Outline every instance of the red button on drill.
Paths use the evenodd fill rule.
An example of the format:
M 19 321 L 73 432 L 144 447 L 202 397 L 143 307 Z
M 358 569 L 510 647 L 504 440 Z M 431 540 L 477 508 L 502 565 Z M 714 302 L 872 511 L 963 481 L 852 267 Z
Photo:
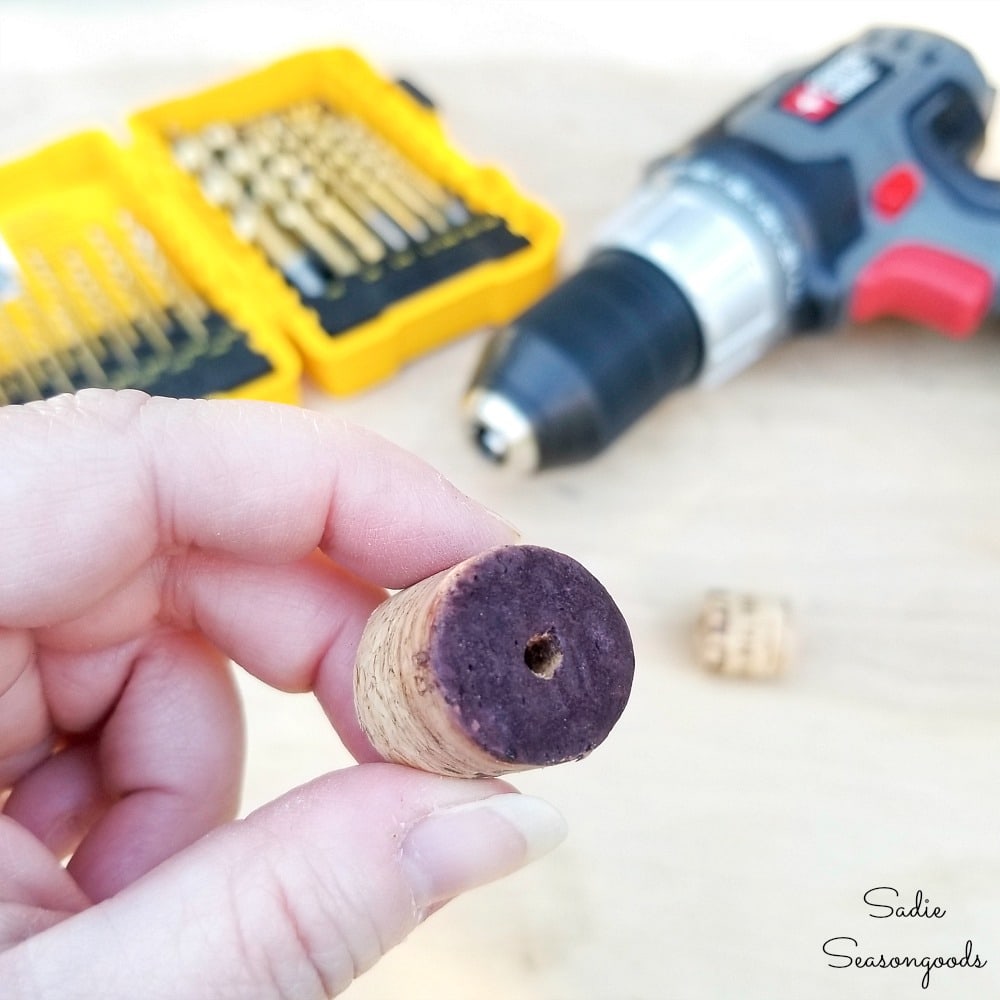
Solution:
M 910 244 L 895 246 L 874 259 L 859 275 L 849 307 L 849 316 L 855 321 L 864 322 L 883 316 L 894 316 L 927 325 L 954 339 L 964 339 L 972 335 L 984 320 L 993 298 L 994 284 L 990 272 L 974 261 L 931 246 Z
M 891 169 L 880 178 L 872 188 L 871 197 L 874 208 L 879 214 L 888 219 L 894 218 L 906 209 L 919 192 L 922 185 L 922 177 L 917 169 L 907 164 L 902 164 Z

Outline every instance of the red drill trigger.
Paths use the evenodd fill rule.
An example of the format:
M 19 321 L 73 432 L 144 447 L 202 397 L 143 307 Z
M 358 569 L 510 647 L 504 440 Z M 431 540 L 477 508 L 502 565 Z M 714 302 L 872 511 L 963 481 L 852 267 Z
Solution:
M 985 319 L 993 299 L 994 281 L 989 271 L 974 260 L 929 245 L 903 244 L 892 247 L 872 260 L 859 275 L 850 300 L 849 317 L 856 322 L 864 322 L 885 316 L 894 316 L 926 325 L 953 339 L 965 339 L 973 335 Z

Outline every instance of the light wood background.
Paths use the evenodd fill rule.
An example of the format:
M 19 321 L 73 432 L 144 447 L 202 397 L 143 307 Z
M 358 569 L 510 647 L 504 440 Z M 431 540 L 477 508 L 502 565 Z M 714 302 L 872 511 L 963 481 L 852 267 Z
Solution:
M 556 803 L 569 819 L 571 837 L 559 851 L 516 876 L 450 904 L 347 993 L 356 1000 L 730 1000 L 982 998 L 1000 991 L 1000 343 L 995 325 L 962 345 L 902 324 L 886 323 L 786 345 L 719 390 L 687 390 L 663 402 L 613 448 L 589 464 L 518 481 L 485 464 L 465 439 L 457 404 L 487 335 L 481 330 L 415 363 L 393 380 L 354 399 L 334 400 L 307 389 L 305 404 L 363 422 L 429 460 L 464 489 L 517 523 L 528 541 L 563 549 L 590 567 L 617 599 L 633 630 L 639 664 L 632 702 L 610 740 L 585 762 L 523 776 L 516 784 Z M 6 157 L 89 124 L 117 125 L 130 108 L 218 80 L 296 47 L 340 42 L 356 46 L 390 72 L 405 72 L 439 100 L 452 135 L 474 159 L 495 161 L 566 221 L 565 268 L 580 260 L 595 225 L 627 196 L 645 160 L 676 145 L 786 60 L 812 56 L 876 19 L 950 29 L 1000 78 L 988 4 L 518 4 L 267 4 L 245 3 L 241 32 L 215 30 L 231 4 L 0 4 L 0 150 Z M 799 641 L 789 677 L 776 684 L 733 683 L 698 672 L 690 633 L 703 593 L 715 585 L 783 595 L 792 605 Z M 244 682 L 250 738 L 245 804 L 248 809 L 347 759 L 314 702 Z M 859 939 L 858 955 L 960 955 L 968 938 L 989 965 L 980 970 L 938 970 L 925 994 L 917 970 L 833 970 L 822 952 L 823 941 L 841 935 Z M 917 888 L 948 912 L 942 920 L 873 920 L 861 896 L 873 886 L 894 886 L 909 907 Z

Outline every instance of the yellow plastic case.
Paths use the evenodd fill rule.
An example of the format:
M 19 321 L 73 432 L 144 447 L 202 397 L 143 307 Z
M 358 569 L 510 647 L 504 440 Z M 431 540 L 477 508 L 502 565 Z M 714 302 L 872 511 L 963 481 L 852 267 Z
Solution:
M 95 306 L 44 280 L 42 270 L 22 268 L 21 254 L 36 253 L 53 276 L 67 253 L 92 253 L 90 233 L 96 228 L 112 233 L 124 214 L 153 239 L 169 267 L 212 312 L 221 315 L 246 338 L 248 349 L 266 360 L 269 370 L 217 395 L 297 402 L 302 363 L 270 317 L 271 305 L 263 290 L 255 290 L 210 230 L 195 224 L 172 203 L 169 191 L 151 189 L 143 176 L 141 165 L 101 132 L 85 132 L 68 138 L 0 168 L 0 234 L 7 259 L 6 294 L 0 286 L 0 307 L 4 307 L 3 321 L 12 325 L 21 318 L 18 365 L 49 380 L 60 353 L 100 365 L 97 347 L 76 334 L 71 339 L 62 322 L 71 309 L 92 320 Z M 146 349 L 141 362 L 143 378 L 125 385 L 147 387 L 167 379 L 190 379 L 193 368 L 220 363 L 219 338 L 214 335 L 203 342 L 167 345 L 159 350 Z M 13 347 L 0 339 L 0 360 Z
M 308 373 L 320 387 L 334 394 L 352 393 L 387 377 L 412 358 L 477 327 L 503 323 L 519 313 L 544 292 L 553 281 L 561 226 L 552 214 L 526 198 L 496 169 L 473 166 L 448 142 L 436 114 L 418 101 L 406 87 L 386 80 L 355 52 L 339 48 L 302 53 L 233 81 L 138 113 L 131 120 L 137 152 L 157 189 L 171 190 L 196 220 L 228 254 L 272 308 L 276 321 L 303 355 Z M 225 212 L 206 201 L 195 180 L 177 169 L 169 142 L 175 134 L 195 131 L 213 122 L 239 122 L 308 101 L 318 101 L 360 120 L 419 169 L 462 199 L 474 211 L 498 218 L 527 241 L 524 247 L 502 258 L 485 261 L 386 306 L 377 316 L 332 337 L 260 251 L 237 238 Z
M 215 395 L 297 402 L 303 366 L 320 387 L 334 394 L 353 393 L 390 376 L 409 360 L 475 328 L 506 322 L 542 295 L 553 281 L 561 226 L 552 214 L 526 198 L 496 169 L 471 164 L 448 142 L 437 116 L 404 85 L 386 80 L 355 52 L 340 48 L 301 53 L 237 79 L 136 113 L 129 121 L 132 144 L 123 149 L 101 132 L 83 132 L 0 168 L 0 239 L 0 284 L 0 309 L 4 309 L 4 253 L 9 265 L 21 243 L 56 247 L 80 241 L 89 254 L 84 228 L 111 224 L 125 212 L 150 234 L 171 265 L 205 305 L 245 335 L 247 350 L 266 359 L 269 370 Z M 197 181 L 176 163 L 171 142 L 178 133 L 192 133 L 212 123 L 239 123 L 306 103 L 314 102 L 355 120 L 469 208 L 479 229 L 500 224 L 517 239 L 517 248 L 473 263 L 417 290 L 388 300 L 373 316 L 332 333 L 259 249 L 238 238 L 228 214 L 205 199 Z M 380 268 L 403 266 L 401 257 L 367 269 L 357 278 L 379 290 Z M 160 362 L 180 368 L 200 364 L 197 349 Z M 37 365 L 44 345 L 25 342 L 27 363 Z M 447 247 L 444 237 L 420 250 L 429 255 Z M 54 307 L 46 290 L 36 288 L 38 305 Z

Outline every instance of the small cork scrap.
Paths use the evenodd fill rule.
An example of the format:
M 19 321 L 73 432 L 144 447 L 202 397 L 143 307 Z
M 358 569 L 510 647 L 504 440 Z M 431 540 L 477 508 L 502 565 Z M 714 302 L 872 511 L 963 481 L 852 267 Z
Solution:
M 362 728 L 382 758 L 440 774 L 465 777 L 492 776 L 584 758 L 607 737 L 628 702 L 634 670 L 634 651 L 626 621 L 605 588 L 578 561 L 540 546 L 517 545 L 495 548 L 399 592 L 377 608 L 368 622 L 358 651 L 354 679 L 355 705 Z
M 699 664 L 706 671 L 729 676 L 756 679 L 779 677 L 787 671 L 791 657 L 791 640 L 790 609 L 786 601 L 772 596 L 728 590 L 714 589 L 706 594 L 696 628 L 696 651 Z

